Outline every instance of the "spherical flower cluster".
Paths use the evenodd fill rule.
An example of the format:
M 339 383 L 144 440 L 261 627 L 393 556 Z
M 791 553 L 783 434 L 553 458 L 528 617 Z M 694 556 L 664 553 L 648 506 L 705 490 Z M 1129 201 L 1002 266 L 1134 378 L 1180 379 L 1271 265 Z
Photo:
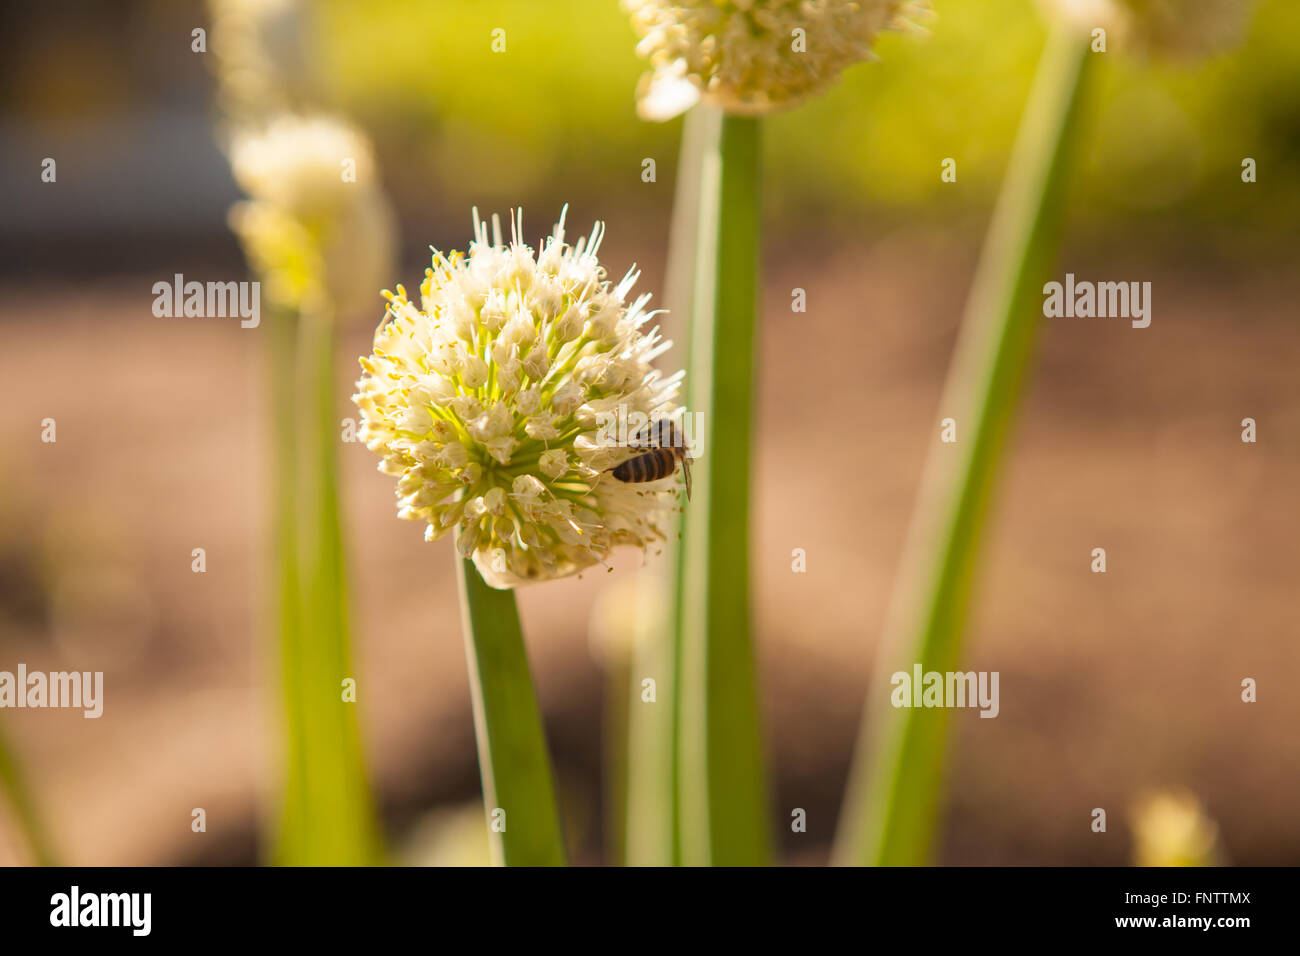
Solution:
M 375 337 L 373 354 L 360 360 L 363 371 L 354 400 L 363 414 L 362 438 L 381 457 L 380 471 L 396 477 L 399 517 L 426 522 L 426 541 L 455 530 L 459 553 L 472 559 L 486 582 L 497 589 L 574 574 L 603 561 L 617 544 L 646 548 L 665 540 L 677 499 L 673 477 L 642 484 L 622 484 L 608 470 L 635 453 L 602 437 L 607 414 L 674 418 L 682 373 L 664 376 L 650 364 L 671 345 L 657 331 L 641 328 L 657 313 L 644 311 L 649 295 L 625 301 L 639 274 L 634 269 L 613 286 L 596 257 L 604 228 L 598 222 L 590 239 L 566 245 L 563 217 L 536 254 L 520 240 L 521 224 L 513 218 L 511 242 L 503 243 L 495 217 L 492 240 L 475 212 L 475 237 L 467 253 L 436 253 L 420 289 L 419 308 L 399 284 Z
M 232 223 L 257 271 L 266 279 L 270 299 L 298 308 L 313 291 L 326 291 L 337 313 L 347 315 L 368 301 L 391 265 L 393 216 L 379 186 L 373 152 L 366 135 L 345 121 L 333 117 L 281 114 L 262 126 L 235 130 L 230 151 L 234 178 L 251 199 L 232 210 Z
M 1170 56 L 1194 57 L 1213 54 L 1233 45 L 1240 39 L 1254 0 L 1042 0 L 1043 4 L 1088 31 L 1099 27 L 1107 30 L 1111 40 L 1149 52 Z
M 901 17 L 917 5 L 903 0 L 622 0 L 640 37 L 637 52 L 651 63 L 652 72 L 642 78 L 638 91 L 638 113 L 645 119 L 666 120 L 684 111 L 701 98 L 735 114 L 758 115 L 792 106 L 829 88 L 847 66 L 873 57 L 871 46 L 880 31 L 906 22 Z
M 375 181 L 373 152 L 365 135 L 343 120 L 322 115 L 306 116 L 291 113 L 278 116 L 261 129 L 241 130 L 234 135 L 231 153 L 232 169 L 237 182 L 252 198 L 277 206 L 305 223 L 312 223 L 337 214 L 340 209 L 354 202 L 359 188 L 363 191 Z

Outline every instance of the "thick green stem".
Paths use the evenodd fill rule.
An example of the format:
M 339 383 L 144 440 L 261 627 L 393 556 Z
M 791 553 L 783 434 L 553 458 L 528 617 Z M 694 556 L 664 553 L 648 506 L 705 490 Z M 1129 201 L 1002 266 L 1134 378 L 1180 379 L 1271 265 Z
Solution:
M 485 807 L 494 864 L 512 866 L 564 866 L 566 859 L 553 787 L 550 761 L 529 667 L 513 590 L 495 590 L 486 584 L 470 560 L 457 558 L 464 634 Z
M 928 862 L 934 840 L 947 728 L 947 709 L 891 706 L 891 675 L 899 672 L 956 672 L 961 658 L 961 640 L 982 526 L 1002 447 L 1032 353 L 1032 339 L 1042 313 L 1042 287 L 1060 244 L 1068 159 L 1079 112 L 1081 82 L 1089 55 L 1088 37 L 1064 28 L 1055 33 L 1044 52 L 973 285 L 939 416 L 956 421 L 957 443 L 935 445 L 930 454 L 872 678 L 834 854 L 839 864 L 916 865 Z
M 680 816 L 677 754 L 680 724 L 680 631 L 673 618 L 664 618 L 663 626 L 637 643 L 632 656 L 632 677 L 629 683 L 626 858 L 628 865 L 663 866 L 680 864 Z M 697 268 L 699 193 L 704 156 L 717 146 L 718 114 L 696 109 L 688 112 L 684 121 L 676 180 L 665 286 L 663 330 L 667 336 L 682 343 L 689 330 Z M 675 593 L 680 552 L 673 548 L 668 559 L 656 563 L 643 573 L 661 576 L 663 592 Z M 655 703 L 640 701 L 640 680 L 651 677 L 656 683 Z
M 271 436 L 272 499 L 271 504 L 275 626 L 279 644 L 279 672 L 281 688 L 285 773 L 274 859 L 280 863 L 290 864 L 304 860 L 309 839 L 305 795 L 308 779 L 301 683 L 303 644 L 301 636 L 299 578 L 297 563 L 297 440 L 298 426 L 295 396 L 298 317 L 293 311 L 277 310 L 267 323 Z
M 680 801 L 681 861 L 689 865 L 762 865 L 769 860 L 767 791 L 757 706 L 756 667 L 750 626 L 749 523 L 760 218 L 759 121 L 723 115 L 708 107 L 696 107 L 707 111 L 708 132 L 699 181 L 699 226 L 688 374 L 688 410 L 703 420 L 694 472 L 694 499 L 686 506 L 677 578 L 681 705 L 677 775 Z
M 346 585 L 338 484 L 338 421 L 334 404 L 334 321 L 326 308 L 305 309 L 298 326 L 295 391 L 277 399 L 293 407 L 285 410 L 297 437 L 295 479 L 288 487 L 291 500 L 282 503 L 295 515 L 291 561 L 297 577 L 297 605 L 292 617 L 281 611 L 283 660 L 290 776 L 286 783 L 285 821 L 277 861 L 285 864 L 362 865 L 381 861 L 381 842 L 364 765 L 356 707 L 361 690 L 351 663 Z

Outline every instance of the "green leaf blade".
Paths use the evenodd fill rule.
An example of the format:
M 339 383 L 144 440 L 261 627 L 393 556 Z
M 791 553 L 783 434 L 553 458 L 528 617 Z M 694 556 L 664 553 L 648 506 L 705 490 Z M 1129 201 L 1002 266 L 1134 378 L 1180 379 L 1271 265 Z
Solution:
M 1040 289 L 1060 245 L 1068 163 L 1080 112 L 1080 94 L 1089 52 L 1087 37 L 1062 26 L 1045 49 L 968 303 L 961 334 L 941 408 L 963 431 L 956 444 L 936 449 L 928 462 L 873 676 L 834 853 L 840 864 L 919 865 L 928 862 L 934 843 L 949 716 L 945 708 L 892 707 L 887 676 L 920 664 L 924 673 L 957 671 L 979 543 L 1006 435 L 1018 404 L 1042 310 Z

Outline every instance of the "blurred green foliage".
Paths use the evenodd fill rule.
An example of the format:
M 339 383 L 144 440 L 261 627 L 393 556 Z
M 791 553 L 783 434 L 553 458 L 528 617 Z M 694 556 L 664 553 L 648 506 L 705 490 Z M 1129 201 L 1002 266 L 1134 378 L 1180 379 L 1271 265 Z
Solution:
M 648 125 L 634 116 L 633 91 L 644 64 L 635 56 L 633 31 L 616 0 L 369 0 L 326 0 L 315 9 L 314 42 L 330 99 L 368 125 L 381 145 L 386 177 L 407 203 L 449 203 L 458 214 L 471 201 L 496 209 L 522 200 L 556 202 L 614 196 L 624 205 L 654 208 L 668 204 L 680 122 Z M 885 35 L 878 44 L 879 62 L 852 67 L 832 94 L 770 120 L 766 142 L 770 215 L 789 227 L 845 223 L 867 212 L 878 222 L 922 215 L 951 224 L 955 205 L 981 222 L 996 193 L 1046 30 L 1034 0 L 937 0 L 927 33 Z M 1200 222 L 1274 235 L 1292 230 L 1300 205 L 1300 7 L 1292 0 L 1263 0 L 1241 45 L 1208 60 L 1155 62 L 1112 41 L 1096 83 L 1075 184 L 1074 222 L 1101 226 L 1159 221 L 1177 235 Z M 658 188 L 641 186 L 642 158 L 657 159 Z M 1258 161 L 1258 184 L 1241 184 L 1241 160 L 1248 155 Z M 957 159 L 958 184 L 940 182 L 942 158 Z M 506 30 L 506 52 L 491 52 L 493 29 Z

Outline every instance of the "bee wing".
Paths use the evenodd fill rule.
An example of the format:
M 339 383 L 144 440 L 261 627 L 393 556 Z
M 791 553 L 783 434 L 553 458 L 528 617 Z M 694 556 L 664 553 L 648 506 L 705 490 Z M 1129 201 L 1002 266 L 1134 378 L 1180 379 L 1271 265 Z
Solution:
M 626 447 L 644 449 L 685 447 L 683 432 L 671 418 L 663 418 L 651 421 L 629 436 Z
M 659 423 L 655 420 L 640 427 L 628 437 L 626 447 L 632 448 L 649 449 L 659 446 Z

